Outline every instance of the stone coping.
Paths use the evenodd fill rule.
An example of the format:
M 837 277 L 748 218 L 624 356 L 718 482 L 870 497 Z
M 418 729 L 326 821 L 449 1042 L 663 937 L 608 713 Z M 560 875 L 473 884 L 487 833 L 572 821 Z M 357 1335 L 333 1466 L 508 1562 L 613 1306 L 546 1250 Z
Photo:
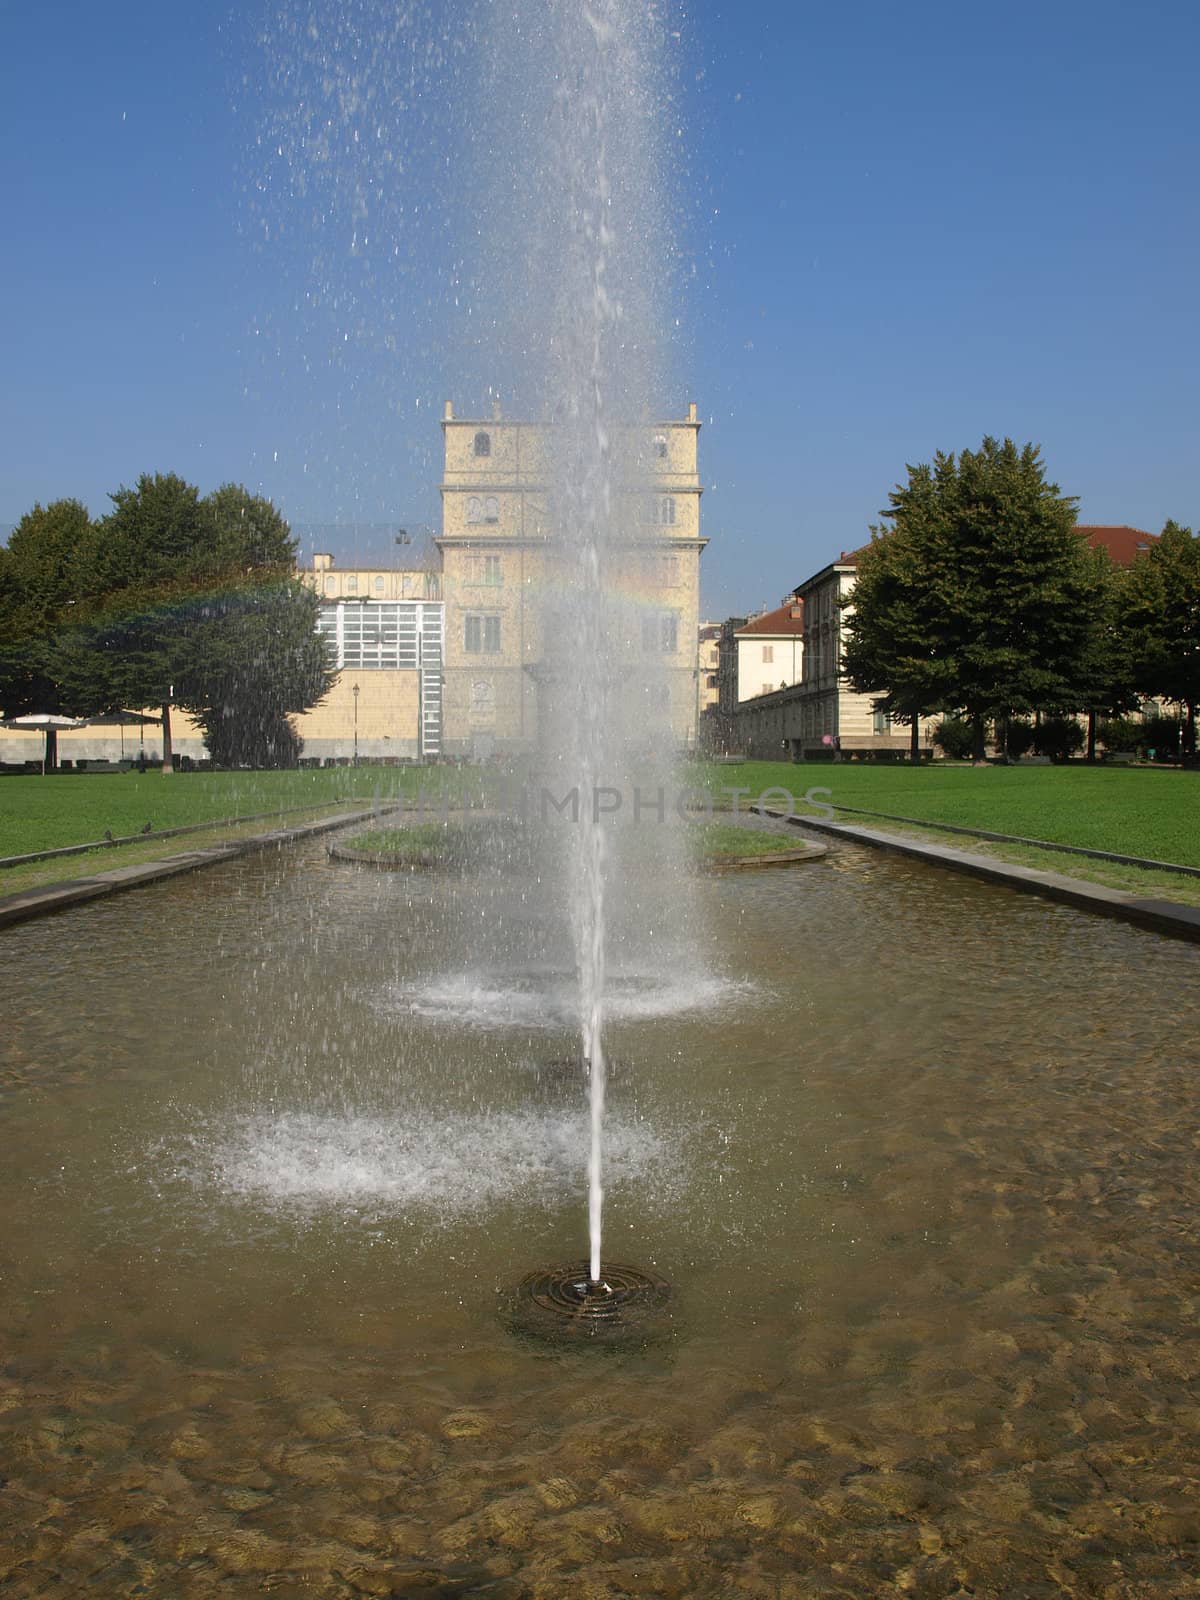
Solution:
M 828 854 L 828 846 L 813 843 L 799 848 L 742 857 L 718 858 L 704 863 L 704 869 L 711 872 L 717 872 L 728 869 L 747 869 L 795 864 L 799 862 L 820 859 Z
M 88 877 L 31 888 L 0 897 L 0 928 L 128 889 L 275 846 L 281 847 L 322 833 L 375 820 L 380 813 L 373 810 L 350 813 L 180 853 L 162 859 L 111 869 Z
M 898 835 L 848 824 L 816 820 L 807 816 L 789 816 L 769 808 L 753 808 L 765 815 L 781 817 L 791 823 L 853 842 L 887 850 L 1033 894 L 1063 902 L 1084 910 L 1132 922 L 1171 936 L 1200 940 L 1200 908 L 1090 883 L 1086 881 Z
M 418 852 L 403 854 L 396 852 L 364 850 L 333 842 L 326 850 L 330 858 L 340 861 L 392 870 L 430 870 L 447 865 L 432 853 Z

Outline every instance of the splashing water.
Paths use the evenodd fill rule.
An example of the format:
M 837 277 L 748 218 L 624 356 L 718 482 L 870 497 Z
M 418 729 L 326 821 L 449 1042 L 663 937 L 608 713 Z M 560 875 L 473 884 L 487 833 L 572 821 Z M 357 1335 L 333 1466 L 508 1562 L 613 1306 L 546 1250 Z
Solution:
M 601 1271 L 607 1030 L 613 1018 L 611 969 L 687 973 L 692 959 L 675 948 L 683 924 L 681 842 L 666 828 L 652 866 L 631 860 L 629 832 L 597 803 L 600 793 L 628 795 L 648 768 L 661 783 L 663 754 L 676 746 L 664 657 L 647 653 L 637 584 L 651 547 L 668 548 L 648 513 L 657 479 L 652 447 L 655 419 L 667 414 L 667 294 L 676 265 L 666 192 L 669 85 L 665 7 L 642 0 L 480 0 L 433 39 L 440 11 L 390 0 L 351 0 L 313 9 L 282 0 L 292 111 L 282 118 L 273 181 L 328 240 L 323 263 L 341 262 L 322 299 L 369 371 L 369 339 L 401 323 L 396 308 L 408 299 L 383 263 L 395 260 L 403 273 L 450 241 L 459 247 L 430 300 L 458 319 L 457 339 L 429 328 L 427 349 L 437 349 L 443 393 L 457 382 L 495 399 L 503 382 L 506 408 L 544 427 L 544 526 L 553 535 L 546 592 L 537 596 L 543 642 L 537 716 L 542 774 L 581 799 L 574 819 L 551 824 L 553 856 L 563 865 L 556 909 L 567 913 L 576 967 L 570 1015 L 588 1071 L 588 1220 L 592 1279 Z M 459 149 L 421 161 L 422 130 L 445 134 L 448 120 L 459 124 Z M 414 234 L 407 224 L 421 212 L 431 220 Z M 414 997 L 413 1010 L 424 1011 L 437 997 Z
M 550 742 L 567 782 L 581 794 L 579 823 L 567 849 L 570 911 L 578 976 L 578 1030 L 589 1083 L 588 1207 L 591 1281 L 600 1282 L 604 1185 L 604 1125 L 611 882 L 620 871 L 620 834 L 599 802 L 603 791 L 628 791 L 635 780 L 641 741 L 649 735 L 667 746 L 671 736 L 661 694 L 652 693 L 636 613 L 623 596 L 646 539 L 634 537 L 651 488 L 649 423 L 658 387 L 662 317 L 656 292 L 661 276 L 662 209 L 653 176 L 659 170 L 655 46 L 644 6 L 625 0 L 594 0 L 575 7 L 522 0 L 514 9 L 518 34 L 539 42 L 542 68 L 530 86 L 525 108 L 546 131 L 529 160 L 534 229 L 526 263 L 535 298 L 524 303 L 528 347 L 542 350 L 541 411 L 554 422 L 550 485 L 565 577 L 561 613 L 548 633 L 552 694 L 548 708 Z

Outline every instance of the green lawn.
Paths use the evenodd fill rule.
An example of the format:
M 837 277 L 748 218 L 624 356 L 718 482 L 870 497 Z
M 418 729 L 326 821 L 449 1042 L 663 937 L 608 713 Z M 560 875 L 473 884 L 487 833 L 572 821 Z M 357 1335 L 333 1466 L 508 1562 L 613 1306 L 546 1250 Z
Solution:
M 805 841 L 781 828 L 766 830 L 719 822 L 692 822 L 689 829 L 689 840 L 696 860 L 715 866 L 722 862 L 761 855 L 776 854 L 801 847 Z
M 108 831 L 116 837 L 139 833 L 147 823 L 155 830 L 292 809 L 330 806 L 347 799 L 414 797 L 423 789 L 432 796 L 446 789 L 456 796 L 477 785 L 477 776 L 463 769 L 441 768 L 365 768 L 309 769 L 281 772 L 179 773 L 165 776 L 159 771 L 93 774 L 0 776 L 0 857 L 101 840 Z
M 1200 773 L 1166 770 L 1088 766 L 1082 763 L 1059 767 L 945 766 L 918 767 L 881 765 L 749 762 L 737 764 L 701 763 L 691 770 L 697 783 L 717 793 L 730 786 L 749 790 L 751 799 L 776 784 L 795 795 L 798 810 L 813 810 L 801 797 L 814 788 L 826 791 L 817 798 L 834 806 L 887 812 L 935 825 L 948 823 L 1200 867 Z

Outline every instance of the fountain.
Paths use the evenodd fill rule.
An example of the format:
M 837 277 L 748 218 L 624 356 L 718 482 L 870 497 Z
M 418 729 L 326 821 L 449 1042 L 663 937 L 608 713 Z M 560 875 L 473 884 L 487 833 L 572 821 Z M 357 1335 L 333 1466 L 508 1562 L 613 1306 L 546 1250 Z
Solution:
M 842 843 L 802 881 L 762 872 L 695 880 L 696 916 L 658 902 L 674 870 L 671 837 L 584 812 L 547 830 L 556 865 L 543 886 L 499 856 L 469 873 L 384 873 L 331 861 L 319 842 L 235 861 L 5 931 L 6 1026 L 1 1033 L 0 1588 L 14 1600 L 99 1596 L 487 1596 L 491 1600 L 849 1596 L 1175 1594 L 1194 1561 L 1195 1283 L 1200 1004 L 1190 946 Z M 543 397 L 594 356 L 608 376 L 562 415 L 564 559 L 581 569 L 564 602 L 599 652 L 629 624 L 606 576 L 619 546 L 605 501 L 636 483 L 643 352 L 606 320 L 623 280 L 617 247 L 566 351 L 551 316 L 526 353 Z M 636 676 L 610 660 L 594 737 L 567 736 L 593 714 L 569 659 L 554 661 L 547 782 L 620 787 L 649 763 Z M 546 5 L 531 76 L 579 86 L 547 42 L 570 23 L 595 66 L 618 6 Z M 603 143 L 610 182 L 627 170 L 620 117 Z M 510 48 L 523 58 L 536 8 L 517 0 Z M 549 239 L 533 200 L 521 220 Z M 554 277 L 550 251 L 528 283 Z
M 661 660 L 644 651 L 630 578 L 656 545 L 650 514 L 655 476 L 652 421 L 663 401 L 665 304 L 663 251 L 665 201 L 655 178 L 662 168 L 661 79 L 650 12 L 628 0 L 559 7 L 528 0 L 497 16 L 486 47 L 498 78 L 516 93 L 519 122 L 499 147 L 512 168 L 507 180 L 485 183 L 484 192 L 503 201 L 480 230 L 486 254 L 511 233 L 511 214 L 526 218 L 523 249 L 517 250 L 520 291 L 501 303 L 493 321 L 524 354 L 521 382 L 550 426 L 547 469 L 551 536 L 558 544 L 553 596 L 547 596 L 545 691 L 539 713 L 544 769 L 581 802 L 559 843 L 576 974 L 579 1045 L 588 1085 L 588 1257 L 583 1278 L 574 1265 L 553 1276 L 561 1293 L 530 1292 L 542 1309 L 611 1330 L 641 1302 L 661 1298 L 661 1280 L 632 1269 L 605 1271 L 602 1252 L 608 980 L 616 935 L 610 905 L 613 883 L 629 870 L 621 852 L 630 838 L 600 796 L 629 804 L 647 751 L 672 747 L 671 707 Z M 656 861 L 652 896 L 683 920 L 680 849 L 672 842 Z

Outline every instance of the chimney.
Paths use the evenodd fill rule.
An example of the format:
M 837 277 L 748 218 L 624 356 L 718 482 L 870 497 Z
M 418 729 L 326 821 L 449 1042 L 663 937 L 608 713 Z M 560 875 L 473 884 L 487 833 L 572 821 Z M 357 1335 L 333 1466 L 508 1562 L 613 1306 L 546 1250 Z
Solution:
M 444 401 L 443 420 L 448 421 L 453 420 L 453 405 L 451 400 Z

